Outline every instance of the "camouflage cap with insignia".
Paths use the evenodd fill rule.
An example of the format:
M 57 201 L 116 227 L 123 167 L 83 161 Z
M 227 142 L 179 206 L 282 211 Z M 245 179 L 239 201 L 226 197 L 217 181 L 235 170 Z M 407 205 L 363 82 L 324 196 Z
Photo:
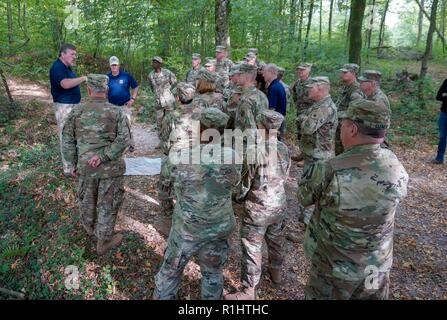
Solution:
M 267 130 L 279 129 L 284 120 L 284 116 L 281 114 L 273 110 L 269 109 L 264 109 L 257 115 L 256 120 L 257 123 L 261 123 Z
M 193 119 L 196 120 L 200 120 L 200 123 L 204 126 L 208 128 L 223 129 L 225 128 L 229 119 L 229 116 L 220 110 L 216 108 L 207 108 L 202 111 L 198 113 L 193 114 Z
M 315 85 L 321 84 L 325 84 L 330 85 L 330 81 L 328 77 L 324 76 L 316 76 L 318 77 L 313 77 L 308 80 L 308 84 L 306 84 L 306 87 L 312 87 Z
M 216 52 L 224 52 L 226 51 L 226 47 L 221 45 L 217 45 L 219 46 L 216 46 Z
M 198 73 L 196 79 L 206 81 L 212 83 L 216 83 L 218 79 L 217 76 L 217 74 L 211 72 L 205 69 L 201 69 Z
M 161 65 L 163 63 L 163 59 L 162 58 L 158 56 L 154 56 L 152 59 L 152 61 L 155 61 L 160 63 Z
M 352 72 L 357 74 L 359 69 L 359 65 L 352 63 L 348 63 L 350 64 L 344 64 L 342 68 L 339 70 L 342 72 Z
M 201 59 L 201 55 L 198 53 L 193 53 L 192 55 L 192 59 Z
M 92 88 L 96 91 L 101 92 L 105 90 L 108 86 L 109 80 L 108 76 L 103 74 L 88 74 L 87 79 L 87 86 L 91 87 Z
M 312 64 L 310 63 L 304 63 L 300 64 L 296 69 L 298 70 L 299 69 L 307 69 L 312 67 Z
M 248 51 L 248 53 L 252 53 L 256 55 L 258 54 L 258 49 L 256 48 L 249 48 Z
M 182 82 L 178 83 L 175 90 L 177 95 L 181 101 L 188 101 L 193 99 L 196 92 L 196 90 L 194 86 L 193 85 L 186 82 Z
M 374 129 L 388 129 L 390 126 L 390 112 L 388 108 L 383 104 L 379 102 L 362 99 L 356 99 L 350 103 L 348 109 L 339 113 L 339 119 L 349 119 L 363 125 L 363 126 Z
M 381 76 L 382 76 L 381 72 L 380 72 L 376 70 L 367 70 L 363 72 L 362 76 L 357 79 L 360 81 L 376 81 L 380 82 Z

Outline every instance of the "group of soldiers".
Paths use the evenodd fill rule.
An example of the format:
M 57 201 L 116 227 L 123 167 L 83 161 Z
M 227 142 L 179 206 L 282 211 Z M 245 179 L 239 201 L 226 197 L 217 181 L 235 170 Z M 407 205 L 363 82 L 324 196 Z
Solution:
M 265 239 L 268 252 L 268 272 L 274 286 L 281 286 L 284 257 L 284 230 L 286 226 L 286 183 L 292 159 L 289 149 L 283 142 L 270 139 L 272 133 L 276 134 L 285 119 L 283 115 L 271 109 L 265 91 L 269 84 L 262 80 L 266 67 L 276 69 L 281 79 L 285 70 L 258 60 L 256 48 L 250 49 L 244 60 L 235 64 L 229 60 L 225 46 L 216 46 L 216 59 L 211 59 L 202 67 L 200 54 L 192 54 L 192 65 L 183 82 L 178 82 L 174 73 L 162 67 L 163 59 L 154 56 L 148 80 L 156 98 L 157 122 L 163 159 L 158 187 L 161 212 L 156 225 L 168 238 L 163 263 L 155 278 L 154 299 L 175 299 L 181 282 L 181 275 L 188 261 L 194 256 L 202 269 L 202 299 L 255 299 L 262 271 L 262 246 Z M 380 71 L 366 71 L 357 79 L 359 65 L 347 64 L 340 69 L 340 78 L 344 85 L 335 104 L 330 97 L 330 80 L 324 76 L 311 77 L 312 64 L 304 63 L 297 67 L 298 80 L 286 89 L 296 107 L 297 143 L 302 154 L 294 160 L 304 160 L 297 196 L 301 207 L 295 209 L 299 214 L 306 208 L 314 207 L 306 225 L 304 247 L 311 266 L 305 293 L 307 299 L 387 299 L 392 256 L 394 216 L 398 204 L 406 194 L 408 175 L 396 156 L 384 143 L 390 123 L 391 108 L 387 98 L 380 89 Z M 78 197 L 83 225 L 88 234 L 97 238 L 97 252 L 102 254 L 122 243 L 122 235 L 114 233 L 114 223 L 123 198 L 123 156 L 129 144 L 131 133 L 130 125 L 121 108 L 107 103 L 108 77 L 104 75 L 89 75 L 86 80 L 90 99 L 71 111 L 62 131 L 62 150 L 73 174 L 80 176 Z M 233 202 L 241 203 L 243 208 L 241 219 L 241 291 L 223 294 L 223 269 L 227 260 L 229 248 L 228 240 L 235 227 Z M 237 151 L 219 139 L 210 140 L 203 132 L 211 128 L 223 135 L 225 129 L 245 131 L 242 161 L 229 163 L 222 159 L 238 159 Z M 222 161 L 201 161 L 197 164 L 174 161 L 180 153 L 216 157 Z M 199 141 L 194 141 L 194 120 L 199 122 Z M 254 147 L 257 161 L 249 162 L 246 156 Z M 251 134 L 257 138 L 248 139 Z

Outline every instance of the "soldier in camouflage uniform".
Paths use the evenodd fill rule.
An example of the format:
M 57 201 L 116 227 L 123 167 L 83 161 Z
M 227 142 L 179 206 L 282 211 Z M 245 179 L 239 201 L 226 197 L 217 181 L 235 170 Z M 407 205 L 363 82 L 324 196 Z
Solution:
M 281 67 L 278 67 L 278 79 L 283 86 L 286 92 L 287 106 L 287 110 L 289 110 L 291 101 L 291 91 L 290 86 L 286 84 L 283 80 L 285 72 L 285 69 Z
M 223 88 L 227 87 L 229 83 L 229 76 L 228 74 L 230 69 L 233 65 L 233 62 L 227 58 L 227 48 L 224 46 L 216 46 L 216 73 L 222 78 Z
M 247 129 L 256 129 L 256 116 L 263 110 L 267 110 L 269 105 L 266 95 L 255 87 L 254 82 L 256 75 L 256 67 L 248 64 L 242 64 L 236 72 L 238 76 L 237 84 L 241 87 L 243 91 L 240 97 L 235 116 L 235 129 L 239 129 L 243 132 Z
M 374 70 L 366 70 L 360 78 L 358 79 L 360 83 L 360 88 L 366 97 L 367 100 L 379 102 L 385 105 L 388 109 L 391 114 L 390 102 L 387 97 L 380 88 L 381 72 Z
M 68 163 L 73 176 L 79 176 L 78 183 L 77 201 L 80 206 L 80 211 L 83 227 L 90 236 L 95 235 L 98 240 L 97 245 L 97 253 L 101 255 L 122 242 L 122 234 L 114 234 L 114 228 L 117 214 L 121 206 L 124 195 L 123 175 L 125 171 L 125 164 L 122 156 L 130 142 L 130 130 L 127 119 L 121 107 L 113 105 L 107 102 L 108 86 L 108 76 L 91 74 L 87 78 L 89 99 L 71 111 L 64 126 L 62 136 L 62 148 L 64 156 Z
M 235 64 L 230 70 L 229 77 L 230 75 L 230 86 L 227 87 L 226 95 L 228 96 L 224 107 L 224 111 L 230 118 L 227 125 L 227 129 L 234 129 L 235 118 L 237 110 L 241 95 L 243 91 L 241 87 L 238 85 L 239 81 L 239 70 L 240 64 Z M 224 97 L 225 100 L 225 94 Z
M 233 163 L 224 164 L 224 157 L 235 157 L 235 152 L 230 148 L 221 147 L 220 140 L 211 145 L 207 143 L 203 143 L 189 150 L 191 154 L 197 151 L 202 153 L 200 164 L 176 164 L 169 158 L 167 167 L 169 172 L 170 180 L 174 188 L 176 200 L 172 223 L 172 227 L 168 240 L 163 263 L 160 270 L 155 277 L 154 299 L 175 299 L 180 285 L 182 273 L 188 261 L 195 256 L 202 272 L 202 288 L 201 293 L 202 299 L 221 299 L 223 294 L 223 267 L 227 259 L 229 250 L 228 239 L 235 226 L 235 221 L 231 198 L 233 190 L 240 180 L 241 166 Z M 200 113 L 201 132 L 208 128 L 213 128 L 218 130 L 222 133 L 228 119 L 224 113 L 215 108 L 209 108 Z M 221 160 L 215 163 L 207 161 L 211 151 L 216 152 L 216 146 Z
M 160 67 L 163 63 L 162 58 L 156 56 L 152 60 L 152 66 L 154 70 L 150 73 L 148 77 L 149 85 L 156 98 L 156 116 L 157 126 L 160 131 L 163 116 L 172 109 L 175 104 L 175 98 L 172 92 L 172 89 L 175 85 L 177 81 L 175 76 L 170 70 Z
M 310 169 L 313 163 L 318 160 L 328 159 L 334 156 L 334 148 L 335 132 L 338 124 L 336 107 L 329 94 L 330 88 L 330 83 L 328 77 L 314 77 L 309 80 L 306 86 L 309 98 L 314 102 L 311 107 L 299 116 L 298 120 L 301 125 L 300 129 L 302 136 L 299 142 L 299 146 L 303 154 L 304 162 L 304 172 Z
M 168 237 L 171 226 L 173 207 L 173 198 L 172 187 L 169 180 L 169 174 L 167 165 L 168 155 L 171 150 L 176 150 L 192 147 L 192 123 L 191 116 L 195 109 L 191 102 L 195 94 L 195 87 L 191 84 L 184 82 L 179 82 L 176 88 L 176 108 L 164 117 L 162 123 L 162 130 L 160 131 L 162 150 L 164 154 L 161 165 L 161 171 L 158 183 L 158 196 L 160 204 L 160 214 L 155 224 L 157 230 Z
M 301 140 L 301 124 L 298 120 L 299 116 L 312 106 L 313 102 L 308 96 L 306 86 L 309 82 L 312 64 L 308 63 L 303 63 L 297 67 L 297 71 L 299 79 L 294 82 L 291 86 L 291 94 L 295 104 L 297 112 L 297 118 L 296 122 L 297 126 L 297 135 L 298 141 Z
M 191 84 L 195 85 L 197 76 L 199 71 L 204 68 L 200 65 L 201 61 L 201 55 L 197 53 L 194 53 L 192 56 L 192 68 L 187 72 L 186 79 L 185 81 L 190 84 Z
M 192 102 L 194 106 L 202 109 L 211 108 L 211 107 L 221 109 L 219 110 L 223 111 L 225 102 L 222 93 L 216 92 L 216 87 L 219 80 L 219 76 L 215 73 L 213 73 L 207 70 L 200 70 L 197 76 L 197 94 Z
M 389 277 L 393 255 L 393 233 L 396 208 L 407 192 L 408 174 L 393 152 L 380 147 L 390 123 L 390 112 L 383 104 L 362 99 L 352 101 L 347 111 L 340 114 L 342 120 L 341 137 L 345 152 L 329 160 L 318 162 L 303 178 L 299 187 L 298 197 L 301 203 L 307 206 L 315 203 L 315 211 L 311 220 L 315 226 L 312 234 L 307 234 L 305 240 L 305 251 L 311 262 L 310 276 L 305 289 L 305 299 L 388 299 Z
M 340 77 L 343 83 L 339 96 L 336 102 L 337 110 L 338 112 L 342 111 L 346 111 L 350 102 L 358 98 L 363 98 L 364 96 L 360 89 L 359 84 L 357 81 L 357 75 L 360 67 L 356 64 L 345 64 L 340 70 Z M 343 148 L 341 144 L 340 133 L 340 122 L 337 128 L 335 142 L 335 154 L 337 155 L 343 152 Z
M 276 134 L 273 140 L 268 140 L 270 131 L 277 131 L 284 120 L 284 116 L 274 110 L 262 110 L 257 117 L 258 128 L 262 130 L 261 138 L 257 143 L 257 161 L 253 164 L 244 164 L 243 175 L 249 186 L 245 192 L 244 210 L 241 228 L 241 244 L 242 248 L 241 269 L 241 278 L 244 289 L 234 294 L 225 295 L 226 300 L 255 300 L 255 287 L 259 284 L 262 268 L 262 248 L 264 239 L 267 243 L 269 258 L 269 271 L 273 283 L 278 286 L 282 284 L 281 277 L 281 269 L 283 261 L 282 248 L 284 239 L 283 234 L 285 214 L 286 196 L 284 185 L 290 169 L 290 155 L 287 146 L 283 143 L 276 140 Z M 273 151 L 277 154 L 272 156 Z

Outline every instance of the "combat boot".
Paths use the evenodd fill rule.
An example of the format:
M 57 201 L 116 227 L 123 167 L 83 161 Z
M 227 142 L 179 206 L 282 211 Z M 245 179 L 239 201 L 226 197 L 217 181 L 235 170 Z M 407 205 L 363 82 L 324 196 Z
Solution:
M 228 294 L 224 296 L 224 300 L 255 300 L 255 288 L 253 287 L 248 287 L 250 288 L 245 288 L 243 291 L 237 292 L 233 294 Z
M 276 288 L 280 287 L 283 283 L 282 284 L 282 279 L 281 270 L 278 268 L 269 268 L 269 271 L 270 277 L 273 283 Z
M 119 246 L 121 243 L 123 239 L 123 238 L 122 234 L 118 234 L 120 233 L 116 234 L 111 238 L 111 240 L 106 241 L 102 240 L 98 240 L 97 247 L 97 251 L 98 255 L 102 255 L 109 251 L 111 249 Z

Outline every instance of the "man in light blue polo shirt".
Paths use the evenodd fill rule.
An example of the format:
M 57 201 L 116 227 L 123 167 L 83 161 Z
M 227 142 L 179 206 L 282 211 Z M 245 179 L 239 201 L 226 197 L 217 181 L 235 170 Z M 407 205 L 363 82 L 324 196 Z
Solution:
M 136 80 L 128 73 L 120 69 L 120 61 L 116 56 L 112 56 L 109 60 L 111 70 L 108 74 L 109 80 L 109 88 L 108 101 L 112 104 L 125 107 L 123 110 L 128 120 L 130 127 L 131 123 L 131 118 L 132 112 L 131 107 L 135 101 L 137 97 L 139 89 L 139 86 Z M 129 151 L 133 151 L 134 147 L 133 139 L 131 139 Z

